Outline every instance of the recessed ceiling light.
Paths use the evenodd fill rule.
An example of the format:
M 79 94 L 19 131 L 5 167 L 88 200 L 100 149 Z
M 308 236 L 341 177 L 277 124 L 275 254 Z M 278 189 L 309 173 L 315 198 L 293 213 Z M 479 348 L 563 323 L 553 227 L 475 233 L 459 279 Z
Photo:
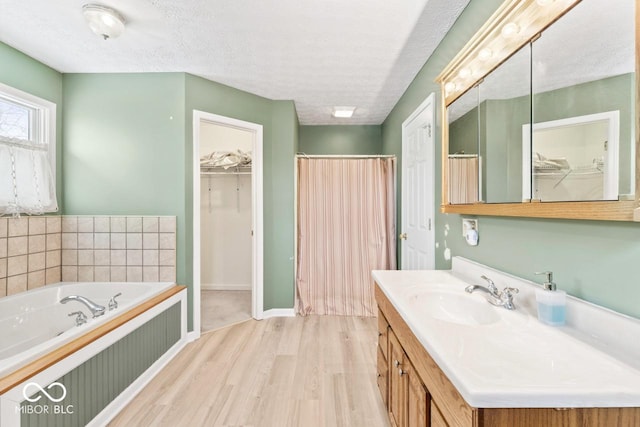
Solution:
M 121 14 L 111 8 L 102 5 L 92 4 L 85 4 L 82 8 L 84 17 L 93 33 L 102 37 L 106 40 L 110 38 L 118 37 L 124 31 L 125 25 L 125 21 Z
M 341 106 L 339 107 L 333 107 L 333 109 L 332 116 L 338 118 L 351 118 L 356 108 L 357 107 L 345 106 Z

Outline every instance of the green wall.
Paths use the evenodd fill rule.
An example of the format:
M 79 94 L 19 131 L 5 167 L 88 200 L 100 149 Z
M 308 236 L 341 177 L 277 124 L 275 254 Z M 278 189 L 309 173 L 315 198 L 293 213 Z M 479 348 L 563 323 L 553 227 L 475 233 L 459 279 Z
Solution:
M 62 74 L 38 61 L 5 44 L 0 41 L 0 82 L 7 85 L 47 100 L 56 104 L 56 143 L 56 189 L 59 208 L 63 207 L 62 195 L 63 181 L 61 164 L 63 140 L 62 126 L 63 114 L 62 108 L 63 94 L 63 79 Z
M 311 155 L 317 154 L 324 155 L 363 155 L 380 154 L 382 151 L 382 138 L 380 125 L 336 125 L 310 126 L 300 126 L 300 133 L 299 152 Z
M 519 218 L 481 217 L 479 221 L 480 243 L 475 247 L 467 246 L 462 237 L 460 215 L 438 213 L 435 219 L 436 241 L 436 267 L 442 269 L 450 268 L 450 260 L 444 256 L 447 248 L 453 256 L 459 255 L 531 280 L 541 281 L 533 272 L 552 269 L 559 288 L 579 297 L 636 317 L 640 317 L 640 284 L 636 277 L 635 264 L 640 257 L 640 224 L 613 222 L 550 220 Z M 384 154 L 401 155 L 401 124 L 432 91 L 439 95 L 439 88 L 433 80 L 503 1 L 500 0 L 472 0 L 403 95 L 383 124 L 382 129 Z M 439 146 L 436 151 L 436 200 L 440 201 L 441 150 Z M 436 118 L 437 129 L 436 138 L 441 139 L 440 116 L 438 107 Z

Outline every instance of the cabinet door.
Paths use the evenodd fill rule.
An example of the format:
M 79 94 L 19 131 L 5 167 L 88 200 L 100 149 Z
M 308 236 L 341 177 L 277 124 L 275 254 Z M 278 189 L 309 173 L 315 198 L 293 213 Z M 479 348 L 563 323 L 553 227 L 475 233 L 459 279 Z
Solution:
M 381 350 L 378 346 L 377 355 L 377 382 L 384 404 L 388 411 L 389 408 L 388 403 L 388 363 Z
M 391 329 L 389 332 L 389 360 L 388 358 L 389 366 L 388 378 L 389 384 L 389 391 L 388 402 L 389 414 L 392 425 L 396 427 L 406 427 L 406 402 L 407 388 L 408 384 L 406 375 L 402 375 L 405 361 L 405 357 L 404 352 L 397 338 Z
M 389 325 L 386 319 L 382 313 L 380 309 L 378 309 L 378 344 L 385 358 L 388 359 L 388 335 Z
M 430 405 L 431 411 L 431 415 L 430 413 L 431 421 L 431 427 L 448 427 L 448 424 L 445 419 L 443 415 L 433 401 L 432 400 Z
M 408 383 L 406 400 L 407 408 L 407 427 L 425 427 L 429 426 L 430 414 L 430 397 L 427 392 L 425 387 L 409 360 L 407 358 L 403 371 Z

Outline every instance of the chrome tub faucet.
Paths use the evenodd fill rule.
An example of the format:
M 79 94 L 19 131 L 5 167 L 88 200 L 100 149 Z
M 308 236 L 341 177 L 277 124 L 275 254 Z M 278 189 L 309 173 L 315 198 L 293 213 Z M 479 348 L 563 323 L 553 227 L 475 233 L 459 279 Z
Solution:
M 93 319 L 94 318 L 104 315 L 106 310 L 104 306 L 99 305 L 84 297 L 77 295 L 70 295 L 60 300 L 60 303 L 65 304 L 70 301 L 77 301 L 82 303 L 91 311 Z

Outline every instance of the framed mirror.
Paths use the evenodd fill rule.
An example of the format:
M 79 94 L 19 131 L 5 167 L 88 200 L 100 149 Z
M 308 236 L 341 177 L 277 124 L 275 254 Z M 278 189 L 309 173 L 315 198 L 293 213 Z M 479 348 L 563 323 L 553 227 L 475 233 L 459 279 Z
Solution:
M 637 200 L 638 177 L 636 162 L 638 142 L 637 120 L 637 38 L 635 24 L 637 20 L 636 0 L 618 0 L 614 5 L 607 0 L 507 0 L 436 79 L 442 86 L 443 124 L 443 213 L 630 221 L 640 217 Z M 479 161 L 478 202 L 453 204 L 448 191 L 461 185 L 451 173 L 449 157 L 460 143 L 448 137 L 459 135 L 459 122 L 448 117 L 468 89 L 478 85 L 478 157 Z
M 480 180 L 479 133 L 479 110 L 478 106 L 479 96 L 478 86 L 474 86 L 450 105 L 447 109 L 449 135 L 448 166 L 450 174 L 448 193 L 451 204 L 462 204 L 475 203 L 479 201 L 479 190 L 482 186 Z

